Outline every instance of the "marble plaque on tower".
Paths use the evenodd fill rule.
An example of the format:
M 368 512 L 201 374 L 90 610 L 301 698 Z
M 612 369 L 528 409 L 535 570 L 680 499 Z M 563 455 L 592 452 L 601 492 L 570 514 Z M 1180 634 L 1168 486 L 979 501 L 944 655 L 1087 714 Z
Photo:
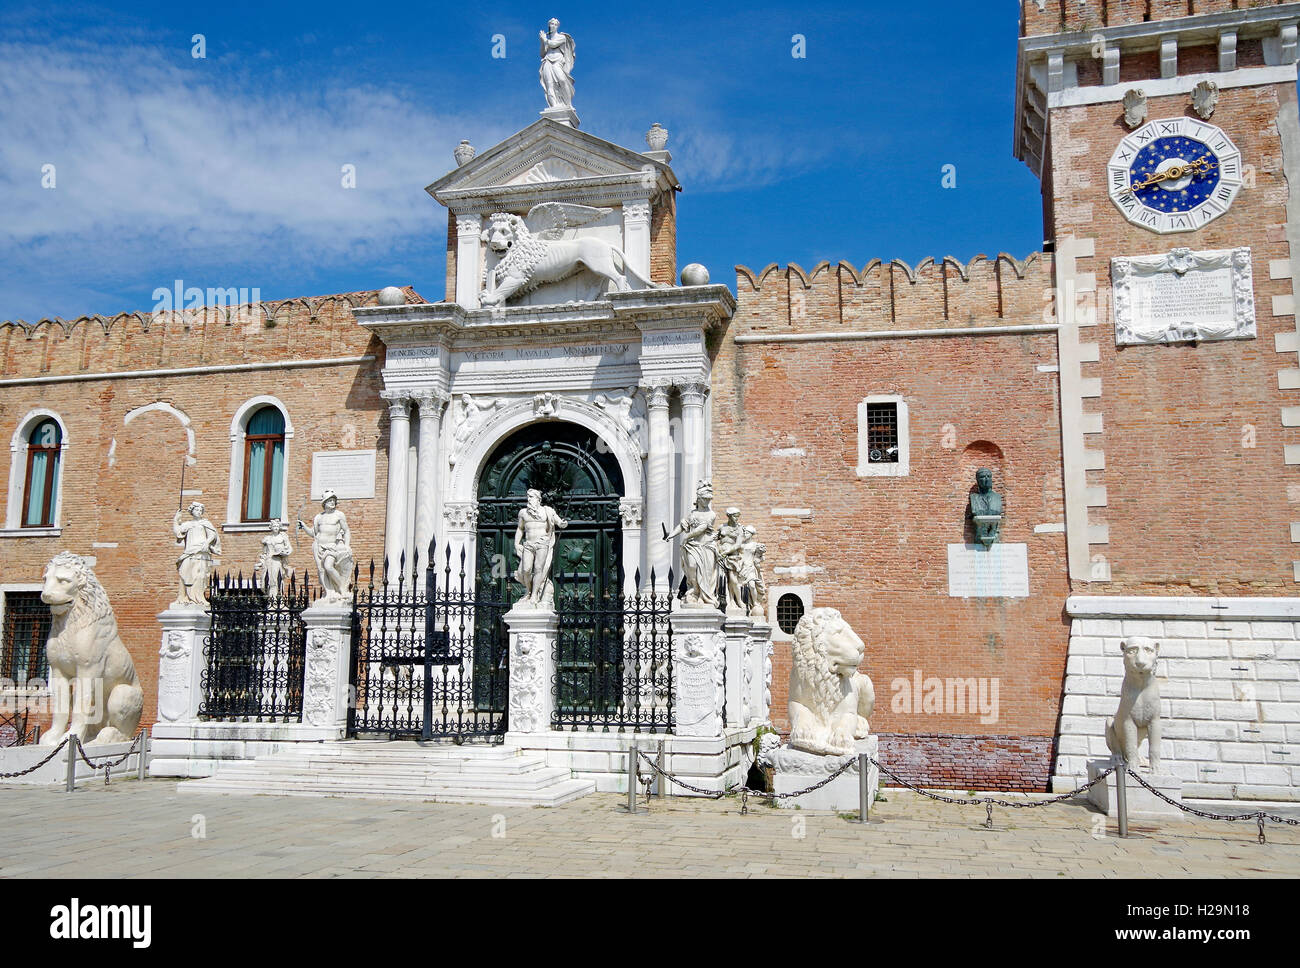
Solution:
M 1256 328 L 1251 251 L 1248 246 L 1231 249 L 1200 251 L 1177 247 L 1164 255 L 1112 259 L 1113 304 L 1116 345 L 1125 345 L 1256 338 Z
M 376 485 L 376 450 L 350 450 L 340 451 L 314 452 L 312 458 L 311 499 L 319 501 L 326 489 L 333 489 L 340 499 L 370 499 L 375 497 Z
M 982 545 L 948 544 L 948 570 L 949 596 L 966 598 L 985 597 L 1029 597 L 1029 580 L 1026 543 L 1010 544 L 998 542 L 986 547 Z

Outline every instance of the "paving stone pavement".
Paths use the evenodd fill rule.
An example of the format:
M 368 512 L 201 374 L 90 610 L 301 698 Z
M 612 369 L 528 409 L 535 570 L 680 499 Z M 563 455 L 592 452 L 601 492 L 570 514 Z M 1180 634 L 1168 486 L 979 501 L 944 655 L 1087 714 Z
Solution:
M 1118 839 L 1114 823 L 1077 801 L 1030 810 L 994 808 L 994 829 L 984 830 L 984 807 L 939 804 L 906 791 L 890 790 L 872 814 L 885 822 L 863 827 L 834 814 L 778 810 L 752 801 L 745 816 L 736 798 L 652 800 L 649 814 L 627 817 L 622 796 L 599 793 L 555 809 L 345 799 L 177 794 L 174 781 L 119 779 L 110 786 L 88 783 L 69 795 L 56 788 L 0 786 L 0 876 L 133 878 L 310 877 L 882 877 L 1300 877 L 1300 827 L 1267 826 L 1268 844 L 1259 845 L 1254 821 L 1134 820 L 1128 841 Z

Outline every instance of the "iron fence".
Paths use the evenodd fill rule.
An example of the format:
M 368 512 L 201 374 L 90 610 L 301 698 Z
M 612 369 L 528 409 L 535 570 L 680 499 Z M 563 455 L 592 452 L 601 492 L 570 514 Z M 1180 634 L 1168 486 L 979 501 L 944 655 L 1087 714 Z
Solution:
M 3 594 L 3 625 L 0 629 L 0 677 L 21 688 L 30 681 L 37 680 L 43 683 L 48 680 L 46 645 L 52 619 L 49 606 L 44 603 L 39 591 L 8 591 Z
M 607 588 L 599 593 L 593 575 L 584 582 L 576 575 L 558 576 L 557 583 L 564 593 L 557 597 L 558 629 L 556 643 L 554 683 L 556 702 L 551 724 L 559 730 L 671 732 L 674 728 L 672 634 L 670 618 L 674 587 L 672 572 L 661 590 L 652 571 L 648 590 L 642 590 L 639 570 L 634 579 L 635 594 L 620 594 Z
M 376 584 L 376 564 L 371 561 L 364 590 L 358 573 L 354 594 L 352 685 L 356 699 L 348 715 L 348 735 L 373 734 L 401 737 L 502 740 L 505 732 L 508 690 L 508 638 L 502 618 L 510 606 L 493 588 L 480 585 L 467 571 L 467 552 L 463 547 L 455 560 L 448 545 L 440 553 L 432 542 L 422 574 L 418 554 L 408 572 L 404 555 L 398 564 L 395 581 L 390 580 L 387 560 Z
M 30 723 L 28 710 L 24 709 L 16 709 L 8 713 L 0 712 L 0 748 L 35 744 L 39 741 L 40 727 Z
M 204 649 L 206 664 L 201 680 L 202 696 L 199 713 L 201 719 L 220 721 L 299 722 L 302 714 L 306 627 L 300 614 L 319 596 L 319 590 L 311 587 L 308 579 L 280 581 L 274 591 L 242 576 L 213 576 L 209 592 L 212 625 Z

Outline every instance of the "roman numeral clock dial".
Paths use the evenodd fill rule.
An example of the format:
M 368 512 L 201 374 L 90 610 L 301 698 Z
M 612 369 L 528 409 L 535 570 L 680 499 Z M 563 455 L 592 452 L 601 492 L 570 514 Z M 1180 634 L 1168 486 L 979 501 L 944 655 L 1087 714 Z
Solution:
M 1241 153 L 1220 128 L 1192 118 L 1154 120 L 1122 139 L 1108 165 L 1107 182 L 1111 198 L 1129 221 L 1162 235 L 1198 229 L 1227 212 L 1243 183 Z

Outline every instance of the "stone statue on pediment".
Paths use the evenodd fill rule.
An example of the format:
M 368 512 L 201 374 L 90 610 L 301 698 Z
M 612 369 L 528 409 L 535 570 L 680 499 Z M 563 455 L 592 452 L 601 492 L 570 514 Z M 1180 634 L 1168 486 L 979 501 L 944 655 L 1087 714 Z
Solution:
M 551 18 L 546 31 L 539 31 L 541 64 L 539 72 L 540 81 L 549 108 L 572 108 L 574 93 L 574 85 L 572 74 L 576 56 L 576 45 L 571 35 L 559 31 L 559 19 Z

